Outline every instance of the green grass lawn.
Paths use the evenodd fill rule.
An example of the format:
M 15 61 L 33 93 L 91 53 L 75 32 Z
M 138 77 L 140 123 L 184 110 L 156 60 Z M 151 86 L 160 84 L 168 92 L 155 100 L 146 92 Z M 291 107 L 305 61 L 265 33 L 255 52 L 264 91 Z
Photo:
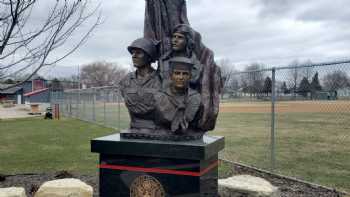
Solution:
M 0 121 L 0 173 L 7 174 L 41 172 L 52 172 L 62 170 L 75 171 L 81 173 L 95 173 L 98 159 L 97 154 L 90 153 L 90 140 L 96 137 L 107 135 L 115 132 L 114 130 L 96 125 L 72 119 L 50 120 L 44 120 L 40 118 L 33 118 L 29 119 L 7 120 Z M 320 113 L 282 113 L 277 115 L 276 136 L 276 172 L 342 190 L 350 191 L 350 114 Z M 236 113 L 229 112 L 220 114 L 215 132 L 209 132 L 213 135 L 222 135 L 226 137 L 226 149 L 220 153 L 220 157 L 228 160 L 235 161 L 269 170 L 270 166 L 270 114 L 258 113 Z M 127 115 L 124 109 L 122 116 L 122 127 L 127 128 Z M 225 174 L 230 170 L 227 165 L 221 165 L 220 174 Z M 111 114 L 117 113 L 110 108 L 107 108 Z M 100 114 L 97 120 L 101 120 Z
M 320 113 L 283 113 L 277 114 L 276 137 L 276 172 L 285 175 L 294 177 L 343 190 L 350 191 L 350 114 Z M 214 135 L 222 135 L 226 137 L 226 144 L 225 149 L 220 156 L 228 160 L 235 161 L 269 170 L 270 166 L 270 114 L 258 113 L 221 113 L 219 117 L 215 132 L 210 133 Z
M 0 137 L 1 141 L 0 148 L 0 174 L 38 173 L 47 172 L 55 172 L 63 170 L 80 173 L 93 174 L 97 173 L 98 155 L 90 152 L 90 140 L 94 138 L 117 132 L 113 129 L 107 128 L 97 125 L 73 119 L 64 118 L 60 120 L 44 120 L 41 118 L 28 118 L 26 119 L 0 120 Z M 230 165 L 222 162 L 220 170 L 221 176 L 227 176 L 233 173 L 231 168 L 230 170 Z
M 94 138 L 113 133 L 113 129 L 101 127 L 96 125 L 72 119 L 50 120 L 43 120 L 43 118 L 30 118 L 28 119 L 6 120 L 0 120 L 0 173 L 7 174 L 41 172 L 53 172 L 61 170 L 75 171 L 83 173 L 95 173 L 97 169 L 98 154 L 90 153 L 90 140 Z

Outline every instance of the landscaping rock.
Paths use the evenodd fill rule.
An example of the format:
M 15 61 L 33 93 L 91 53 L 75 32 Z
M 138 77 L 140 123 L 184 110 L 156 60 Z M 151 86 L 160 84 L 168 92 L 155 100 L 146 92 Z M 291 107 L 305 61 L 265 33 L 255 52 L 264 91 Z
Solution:
M 235 176 L 225 179 L 219 179 L 218 184 L 219 182 L 219 191 L 220 197 L 242 197 L 240 196 L 249 197 L 280 197 L 280 193 L 277 187 L 275 187 L 272 185 L 267 181 L 261 178 L 248 175 L 238 175 L 240 176 Z
M 11 187 L 9 188 L 0 188 L 0 197 L 26 197 L 25 190 L 24 188 L 20 187 Z
M 51 181 L 46 182 L 41 186 L 37 192 L 36 191 L 35 197 L 69 197 L 92 197 L 93 195 L 93 188 L 85 183 L 79 180 L 80 179 L 74 179 L 71 178 L 67 179 L 62 179 Z

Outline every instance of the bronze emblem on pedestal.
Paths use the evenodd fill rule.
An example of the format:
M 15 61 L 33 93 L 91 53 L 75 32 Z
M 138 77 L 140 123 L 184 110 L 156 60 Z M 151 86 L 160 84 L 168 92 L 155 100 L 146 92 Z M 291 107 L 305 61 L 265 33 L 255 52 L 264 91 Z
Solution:
M 154 177 L 145 175 L 146 176 L 141 176 L 136 178 L 132 183 L 130 187 L 130 197 L 165 197 L 165 192 L 160 182 L 155 178 Z

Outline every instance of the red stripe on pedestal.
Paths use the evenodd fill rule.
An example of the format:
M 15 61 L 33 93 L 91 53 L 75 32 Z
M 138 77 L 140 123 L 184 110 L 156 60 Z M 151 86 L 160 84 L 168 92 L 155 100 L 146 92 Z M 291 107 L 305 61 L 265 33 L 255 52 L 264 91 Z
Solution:
M 100 168 L 104 169 L 121 170 L 131 171 L 142 172 L 156 173 L 163 174 L 183 175 L 186 176 L 201 176 L 205 174 L 212 169 L 218 166 L 219 162 L 217 161 L 214 162 L 206 168 L 202 170 L 199 172 L 186 171 L 176 170 L 165 169 L 157 168 L 149 168 L 130 166 L 118 165 L 100 164 L 99 167 Z

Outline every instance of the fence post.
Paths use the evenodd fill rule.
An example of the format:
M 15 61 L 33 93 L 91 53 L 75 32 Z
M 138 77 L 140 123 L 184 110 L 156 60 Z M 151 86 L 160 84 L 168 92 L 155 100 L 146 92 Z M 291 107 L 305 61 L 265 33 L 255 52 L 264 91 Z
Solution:
M 79 85 L 78 94 L 78 116 L 80 120 L 82 120 L 81 109 L 81 90 Z
M 79 119 L 80 119 L 80 111 L 79 102 L 80 96 L 79 89 L 76 91 L 78 91 L 76 97 L 76 118 Z
M 92 92 L 93 96 L 92 103 L 93 104 L 92 109 L 92 113 L 93 111 L 92 116 L 93 116 L 92 119 L 94 121 L 96 121 L 96 105 L 95 107 L 96 103 L 96 93 L 94 88 Z
M 70 91 L 69 96 L 69 117 L 72 118 L 73 117 L 72 113 L 73 115 L 72 110 L 72 94 Z
M 82 113 L 81 117 L 82 115 L 82 120 L 87 120 L 86 115 L 86 108 L 85 110 L 86 106 L 85 107 L 86 103 L 86 100 L 87 98 L 85 93 L 83 92 L 81 92 L 82 106 Z
M 121 103 L 120 94 L 119 87 L 117 91 L 117 96 L 118 110 L 118 131 L 120 131 L 121 127 L 120 123 L 121 119 L 121 106 L 120 101 Z
M 274 68 L 272 68 L 272 78 L 271 97 L 271 146 L 271 153 L 270 151 L 271 157 L 271 171 L 274 172 L 275 168 L 276 161 L 276 157 L 275 152 L 276 154 L 275 147 L 275 111 L 276 93 L 276 81 L 275 77 L 276 69 Z
M 104 91 L 104 95 L 103 93 L 104 97 L 103 99 L 104 99 L 103 103 L 104 101 L 103 105 L 104 111 L 104 126 L 107 126 L 106 115 L 106 105 L 107 95 L 107 91 Z

